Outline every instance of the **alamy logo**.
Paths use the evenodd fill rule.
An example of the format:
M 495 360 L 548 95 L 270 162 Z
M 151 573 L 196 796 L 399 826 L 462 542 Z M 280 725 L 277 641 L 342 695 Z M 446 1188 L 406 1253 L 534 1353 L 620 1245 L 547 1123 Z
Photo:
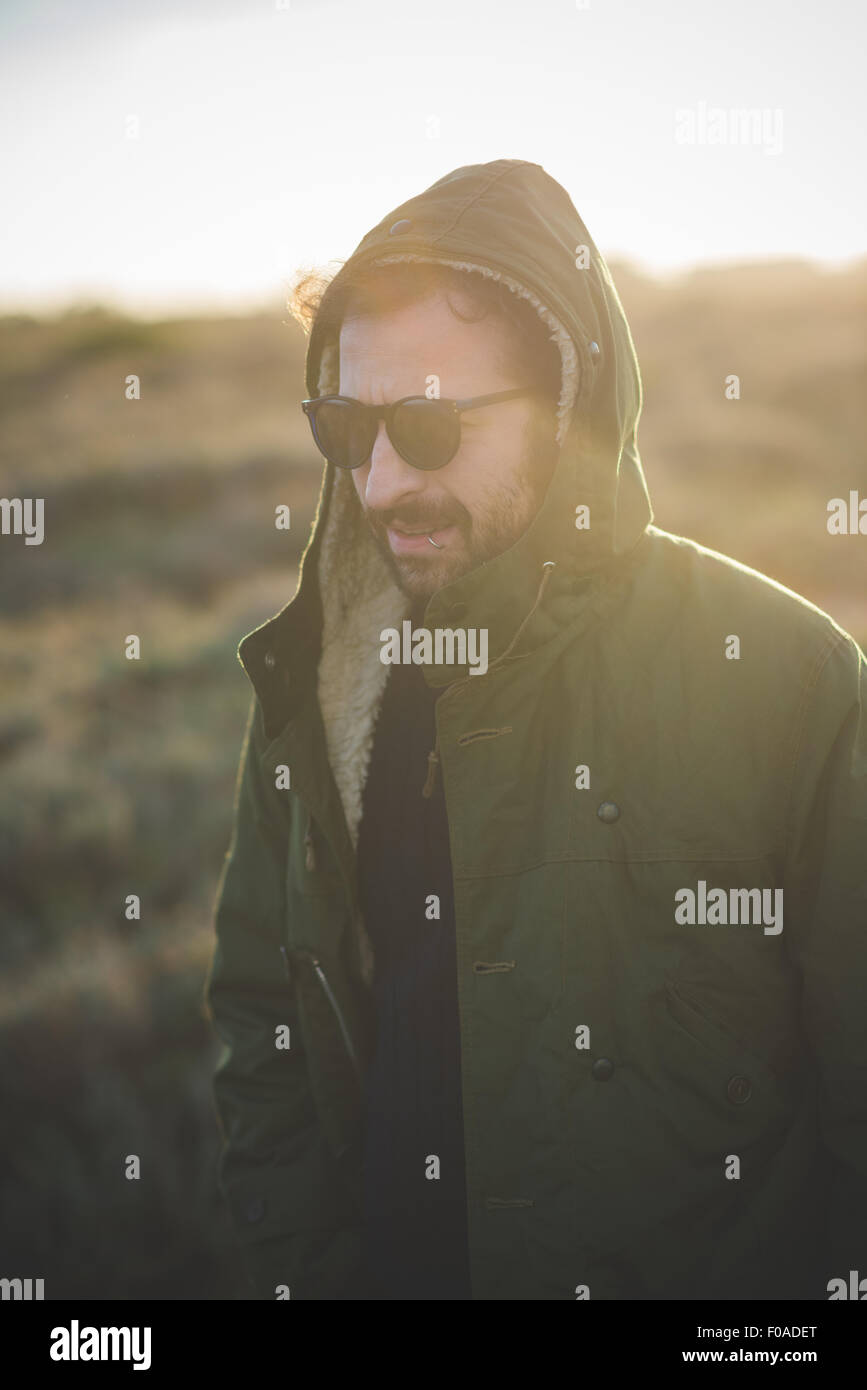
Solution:
M 44 542 L 44 499 L 18 498 L 4 498 L 0 499 L 0 535 L 25 534 L 25 545 L 38 545 Z
M 779 155 L 783 147 L 783 111 L 779 108 L 725 108 L 709 106 L 701 100 L 695 108 L 677 108 L 675 112 L 675 141 L 682 145 L 709 145 L 750 146 L 762 148 L 765 154 Z
M 828 533 L 834 535 L 867 535 L 867 497 L 861 499 L 857 490 L 849 490 L 848 508 L 845 498 L 831 498 L 827 505 L 828 516 L 827 524 Z
M 18 1301 L 44 1300 L 44 1278 L 35 1279 L 29 1278 L 0 1278 L 0 1299 Z
M 488 629 L 475 629 L 413 629 L 411 620 L 403 620 L 401 632 L 394 628 L 383 629 L 380 634 L 381 648 L 380 659 L 383 664 L 454 664 L 471 666 L 470 675 L 485 674 L 488 664 Z
M 839 1277 L 831 1279 L 826 1286 L 829 1296 L 829 1301 L 848 1300 L 867 1301 L 867 1278 L 859 1278 L 859 1272 L 855 1270 L 849 1270 L 848 1287 L 845 1279 Z
M 133 1370 L 145 1370 L 151 1367 L 151 1327 L 79 1327 L 78 1319 L 73 1319 L 69 1328 L 61 1326 L 52 1329 L 51 1336 L 50 1357 L 56 1361 L 101 1361 L 116 1360 L 133 1361 Z
M 725 889 L 715 888 L 708 891 L 706 881 L 699 879 L 696 890 L 684 888 L 675 891 L 675 920 L 678 924 L 703 925 L 764 925 L 764 935 L 777 935 L 783 930 L 783 889 Z

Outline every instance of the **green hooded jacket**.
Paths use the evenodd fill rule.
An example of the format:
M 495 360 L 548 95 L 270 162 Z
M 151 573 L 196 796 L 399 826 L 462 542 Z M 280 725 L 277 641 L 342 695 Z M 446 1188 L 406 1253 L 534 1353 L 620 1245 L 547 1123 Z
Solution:
M 829 1298 L 829 1281 L 867 1275 L 867 725 L 864 653 L 825 613 L 768 578 L 654 524 L 635 436 L 642 388 L 630 331 L 606 266 L 565 190 L 536 163 L 504 159 L 457 169 L 391 212 L 363 238 L 347 265 L 392 259 L 432 260 L 497 278 L 534 304 L 562 353 L 558 464 L 542 506 L 525 534 L 498 557 L 433 594 L 424 627 L 488 629 L 488 672 L 432 663 L 423 674 L 439 696 L 430 775 L 443 778 L 453 864 L 471 1278 L 474 1299 Z M 224 1048 L 214 1084 L 224 1141 L 219 1174 L 258 1297 L 360 1298 L 361 1085 L 372 1048 L 374 953 L 358 904 L 356 854 L 363 787 L 385 678 L 380 635 L 410 613 L 363 518 L 351 477 L 327 464 L 295 598 L 242 640 L 237 653 L 253 687 L 230 844 L 216 902 L 216 948 L 205 995 Z M 308 343 L 308 395 L 338 391 L 339 272 L 326 294 Z

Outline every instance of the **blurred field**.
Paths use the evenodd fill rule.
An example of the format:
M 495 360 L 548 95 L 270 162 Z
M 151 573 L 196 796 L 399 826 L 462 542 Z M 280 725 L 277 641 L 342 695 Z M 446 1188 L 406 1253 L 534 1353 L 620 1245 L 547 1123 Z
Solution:
M 0 318 L 0 496 L 45 497 L 45 544 L 0 536 L 0 884 L 3 928 L 0 944 L 0 1276 L 45 1277 L 47 1297 L 201 1298 L 245 1296 L 214 1178 L 217 1137 L 209 1084 L 218 1049 L 202 1012 L 202 984 L 212 948 L 212 902 L 230 831 L 234 781 L 250 690 L 234 654 L 239 638 L 291 598 L 319 486 L 319 460 L 297 403 L 304 393 L 302 336 L 278 305 L 271 316 L 139 323 L 92 307 L 46 320 Z M 827 501 L 867 487 L 864 458 L 867 261 L 840 273 L 824 273 L 799 262 L 706 271 L 664 284 L 611 267 L 634 334 L 646 388 L 640 443 L 658 524 L 732 555 L 810 598 L 867 645 L 867 537 L 827 535 Z M 129 892 L 142 895 L 142 922 L 126 922 L 122 907 Z M 143 660 L 127 662 L 122 643 L 131 632 L 142 638 Z M 741 400 L 725 400 L 724 379 L 731 372 L 741 377 Z M 274 507 L 291 506 L 292 530 L 275 530 Z M 123 1177 L 128 1153 L 142 1157 L 141 1181 Z M 142 400 L 124 399 L 124 378 L 140 375 Z

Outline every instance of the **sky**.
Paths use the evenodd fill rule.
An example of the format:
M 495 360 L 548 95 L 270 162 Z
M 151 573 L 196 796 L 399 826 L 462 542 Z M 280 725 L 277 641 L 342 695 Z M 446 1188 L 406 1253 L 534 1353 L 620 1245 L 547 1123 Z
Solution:
M 279 301 L 300 268 L 342 260 L 386 213 L 457 166 L 507 157 L 534 160 L 565 186 L 604 256 L 659 274 L 706 264 L 792 256 L 836 265 L 865 255 L 865 13 L 859 0 L 797 6 L 786 0 L 449 0 L 47 0 L 3 0 L 0 4 L 0 165 L 3 193 L 0 310 L 41 312 L 98 299 L 144 315 L 187 310 L 223 311 Z

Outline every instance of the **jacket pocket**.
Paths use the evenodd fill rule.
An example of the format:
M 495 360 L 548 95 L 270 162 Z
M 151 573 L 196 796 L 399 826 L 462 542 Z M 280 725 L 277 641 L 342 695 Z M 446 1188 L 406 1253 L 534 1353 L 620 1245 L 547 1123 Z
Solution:
M 772 1144 L 791 1121 L 797 1099 L 797 1073 L 780 1074 L 754 1044 L 735 1034 L 730 1025 L 709 1011 L 706 1003 L 683 982 L 667 976 L 664 984 L 665 1026 L 661 1042 L 664 1068 L 672 1085 L 683 1089 L 681 1102 L 676 1103 L 677 1123 L 681 1123 L 696 1105 L 694 1118 L 703 1117 L 696 1134 L 688 1141 L 700 1152 L 706 1140 L 711 1148 L 726 1135 L 738 1135 L 745 1144 Z
M 758 1078 L 763 1088 L 775 1089 L 780 1079 L 770 1063 L 758 1053 L 754 1045 L 747 1043 L 733 1032 L 730 1026 L 718 1019 L 708 1011 L 707 1005 L 682 981 L 667 975 L 665 983 L 665 999 L 667 1011 L 676 1024 L 700 1045 L 734 1067 L 740 1067 Z
M 779 1077 L 762 1054 L 731 1031 L 721 1017 L 710 1014 L 704 1001 L 681 981 L 666 975 L 658 1005 L 648 1072 L 655 1096 L 655 1107 L 685 1161 L 690 1164 L 718 1166 L 724 1154 L 751 1151 L 755 1161 L 763 1161 L 773 1152 L 793 1118 L 797 1103 L 791 1079 Z
M 231 1181 L 228 1200 L 242 1262 L 258 1298 L 267 1299 L 286 1296 L 278 1291 L 289 1288 L 289 1298 L 339 1298 L 347 1278 L 350 1252 L 358 1263 L 357 1213 L 327 1151 L 319 1144 L 312 1144 L 306 1153 L 290 1164 L 261 1169 Z M 355 1286 L 360 1287 L 360 1270 L 355 1270 Z

